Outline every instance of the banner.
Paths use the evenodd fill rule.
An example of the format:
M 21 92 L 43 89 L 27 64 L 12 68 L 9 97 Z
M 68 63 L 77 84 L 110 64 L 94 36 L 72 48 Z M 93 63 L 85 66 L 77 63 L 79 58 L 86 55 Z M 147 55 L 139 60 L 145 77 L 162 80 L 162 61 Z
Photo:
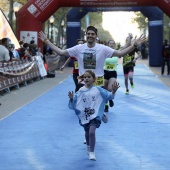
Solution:
M 48 66 L 48 71 L 51 72 L 52 72 L 59 68 L 60 58 L 60 56 L 58 55 L 45 55 L 45 60 Z
M 0 39 L 4 38 L 8 38 L 10 39 L 12 44 L 14 44 L 16 49 L 18 49 L 20 46 L 18 41 L 8 21 L 6 17 L 0 8 Z
M 42 56 L 35 56 L 39 70 L 41 77 L 43 77 L 47 75 L 46 69 L 45 69 L 43 61 L 41 57 Z

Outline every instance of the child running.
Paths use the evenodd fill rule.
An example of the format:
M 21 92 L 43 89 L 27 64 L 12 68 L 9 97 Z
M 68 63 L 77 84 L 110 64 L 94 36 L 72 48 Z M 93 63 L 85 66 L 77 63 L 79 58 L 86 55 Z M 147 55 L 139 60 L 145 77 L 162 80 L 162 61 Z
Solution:
M 112 91 L 110 92 L 106 90 L 99 86 L 94 85 L 96 78 L 95 73 L 90 70 L 86 70 L 83 76 L 84 81 L 85 85 L 84 86 L 80 88 L 78 92 L 74 94 L 73 92 L 69 91 L 68 93 L 69 99 L 70 97 L 69 104 L 69 108 L 74 110 L 79 119 L 79 121 L 80 125 L 84 127 L 87 147 L 87 152 L 89 155 L 89 159 L 92 160 L 96 160 L 95 153 L 94 154 L 95 142 L 96 139 L 95 134 L 96 128 L 99 128 L 100 126 L 103 114 L 103 110 L 106 102 L 113 99 L 117 90 L 120 86 L 119 87 L 119 83 L 115 82 L 112 86 Z

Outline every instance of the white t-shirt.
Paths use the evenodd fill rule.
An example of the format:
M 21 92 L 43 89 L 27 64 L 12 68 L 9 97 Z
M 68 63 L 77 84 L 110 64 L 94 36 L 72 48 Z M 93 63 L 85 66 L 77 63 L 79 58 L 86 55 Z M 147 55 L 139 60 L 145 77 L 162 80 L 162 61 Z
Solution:
M 89 48 L 87 45 L 87 43 L 86 43 L 84 44 L 77 45 L 71 48 L 67 49 L 68 54 L 69 52 L 70 57 L 74 57 L 77 58 L 78 62 L 79 74 L 80 75 L 84 74 L 85 70 L 93 70 L 97 77 L 103 76 L 104 74 L 104 69 L 103 71 L 104 63 L 105 59 L 113 56 L 113 54 L 115 50 L 109 47 L 102 44 L 98 44 L 97 42 L 93 48 Z
M 1 45 L 0 46 L 0 61 L 9 61 L 10 60 L 9 51 L 5 46 Z
M 68 105 L 70 109 L 73 109 L 81 122 L 82 125 L 89 123 L 90 121 L 91 120 L 97 117 L 99 117 L 101 121 L 103 113 L 103 111 L 105 104 L 108 100 L 110 100 L 114 99 L 115 94 L 113 94 L 107 90 L 106 90 L 99 86 L 94 86 L 89 89 L 84 86 L 83 87 L 79 89 L 79 91 L 74 94 L 73 101 L 69 101 L 69 103 Z

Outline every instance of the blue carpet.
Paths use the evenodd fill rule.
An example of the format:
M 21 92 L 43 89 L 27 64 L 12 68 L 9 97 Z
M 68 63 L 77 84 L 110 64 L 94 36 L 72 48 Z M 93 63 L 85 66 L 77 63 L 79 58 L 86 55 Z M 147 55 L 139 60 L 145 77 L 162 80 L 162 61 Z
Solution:
M 67 94 L 69 90 L 74 90 L 74 84 L 71 76 L 51 90 L 25 106 L 21 108 L 8 117 L 0 121 L 0 170 L 88 170 L 166 170 L 170 170 L 170 104 L 169 100 L 170 92 L 168 88 L 144 65 L 137 65 L 135 68 L 134 80 L 135 88 L 130 90 L 130 95 L 125 95 L 124 79 L 121 64 L 118 67 L 118 81 L 121 86 L 118 91 L 114 100 L 115 104 L 114 108 L 109 108 L 109 122 L 106 124 L 102 123 L 101 127 L 96 132 L 97 141 L 95 150 L 97 161 L 90 161 L 86 152 L 86 147 L 83 143 L 84 139 L 84 133 L 83 128 L 79 126 L 78 120 L 73 111 L 68 109 L 68 98 Z

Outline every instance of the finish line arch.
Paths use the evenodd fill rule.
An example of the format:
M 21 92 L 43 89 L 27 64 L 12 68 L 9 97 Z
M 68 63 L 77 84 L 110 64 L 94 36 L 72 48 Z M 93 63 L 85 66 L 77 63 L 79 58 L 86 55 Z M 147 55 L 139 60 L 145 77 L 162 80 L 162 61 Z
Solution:
M 149 6 L 156 6 L 158 7 L 165 13 L 170 17 L 170 1 L 168 0 L 128 0 L 130 1 L 124 0 L 109 0 L 106 2 L 98 0 L 93 0 L 89 1 L 85 0 L 71 0 L 67 1 L 59 0 L 30 0 L 18 11 L 17 16 L 17 38 L 19 39 L 26 38 L 32 36 L 37 43 L 38 45 L 42 47 L 43 43 L 38 39 L 38 32 L 42 30 L 43 30 L 43 25 L 46 20 L 61 7 L 89 7 L 87 6 L 94 7 L 128 7 Z
M 67 14 L 67 32 L 71 32 L 71 34 L 67 34 L 67 48 L 74 46 L 77 39 L 81 38 L 81 19 L 89 12 L 96 12 L 101 11 L 99 12 L 110 11 L 140 11 L 144 16 L 148 18 L 149 22 L 148 26 L 149 30 L 149 65 L 152 66 L 160 66 L 162 61 L 162 52 L 163 32 L 163 14 L 161 10 L 157 7 L 107 7 L 97 8 L 91 7 L 83 8 L 75 7 L 71 9 L 70 9 Z

